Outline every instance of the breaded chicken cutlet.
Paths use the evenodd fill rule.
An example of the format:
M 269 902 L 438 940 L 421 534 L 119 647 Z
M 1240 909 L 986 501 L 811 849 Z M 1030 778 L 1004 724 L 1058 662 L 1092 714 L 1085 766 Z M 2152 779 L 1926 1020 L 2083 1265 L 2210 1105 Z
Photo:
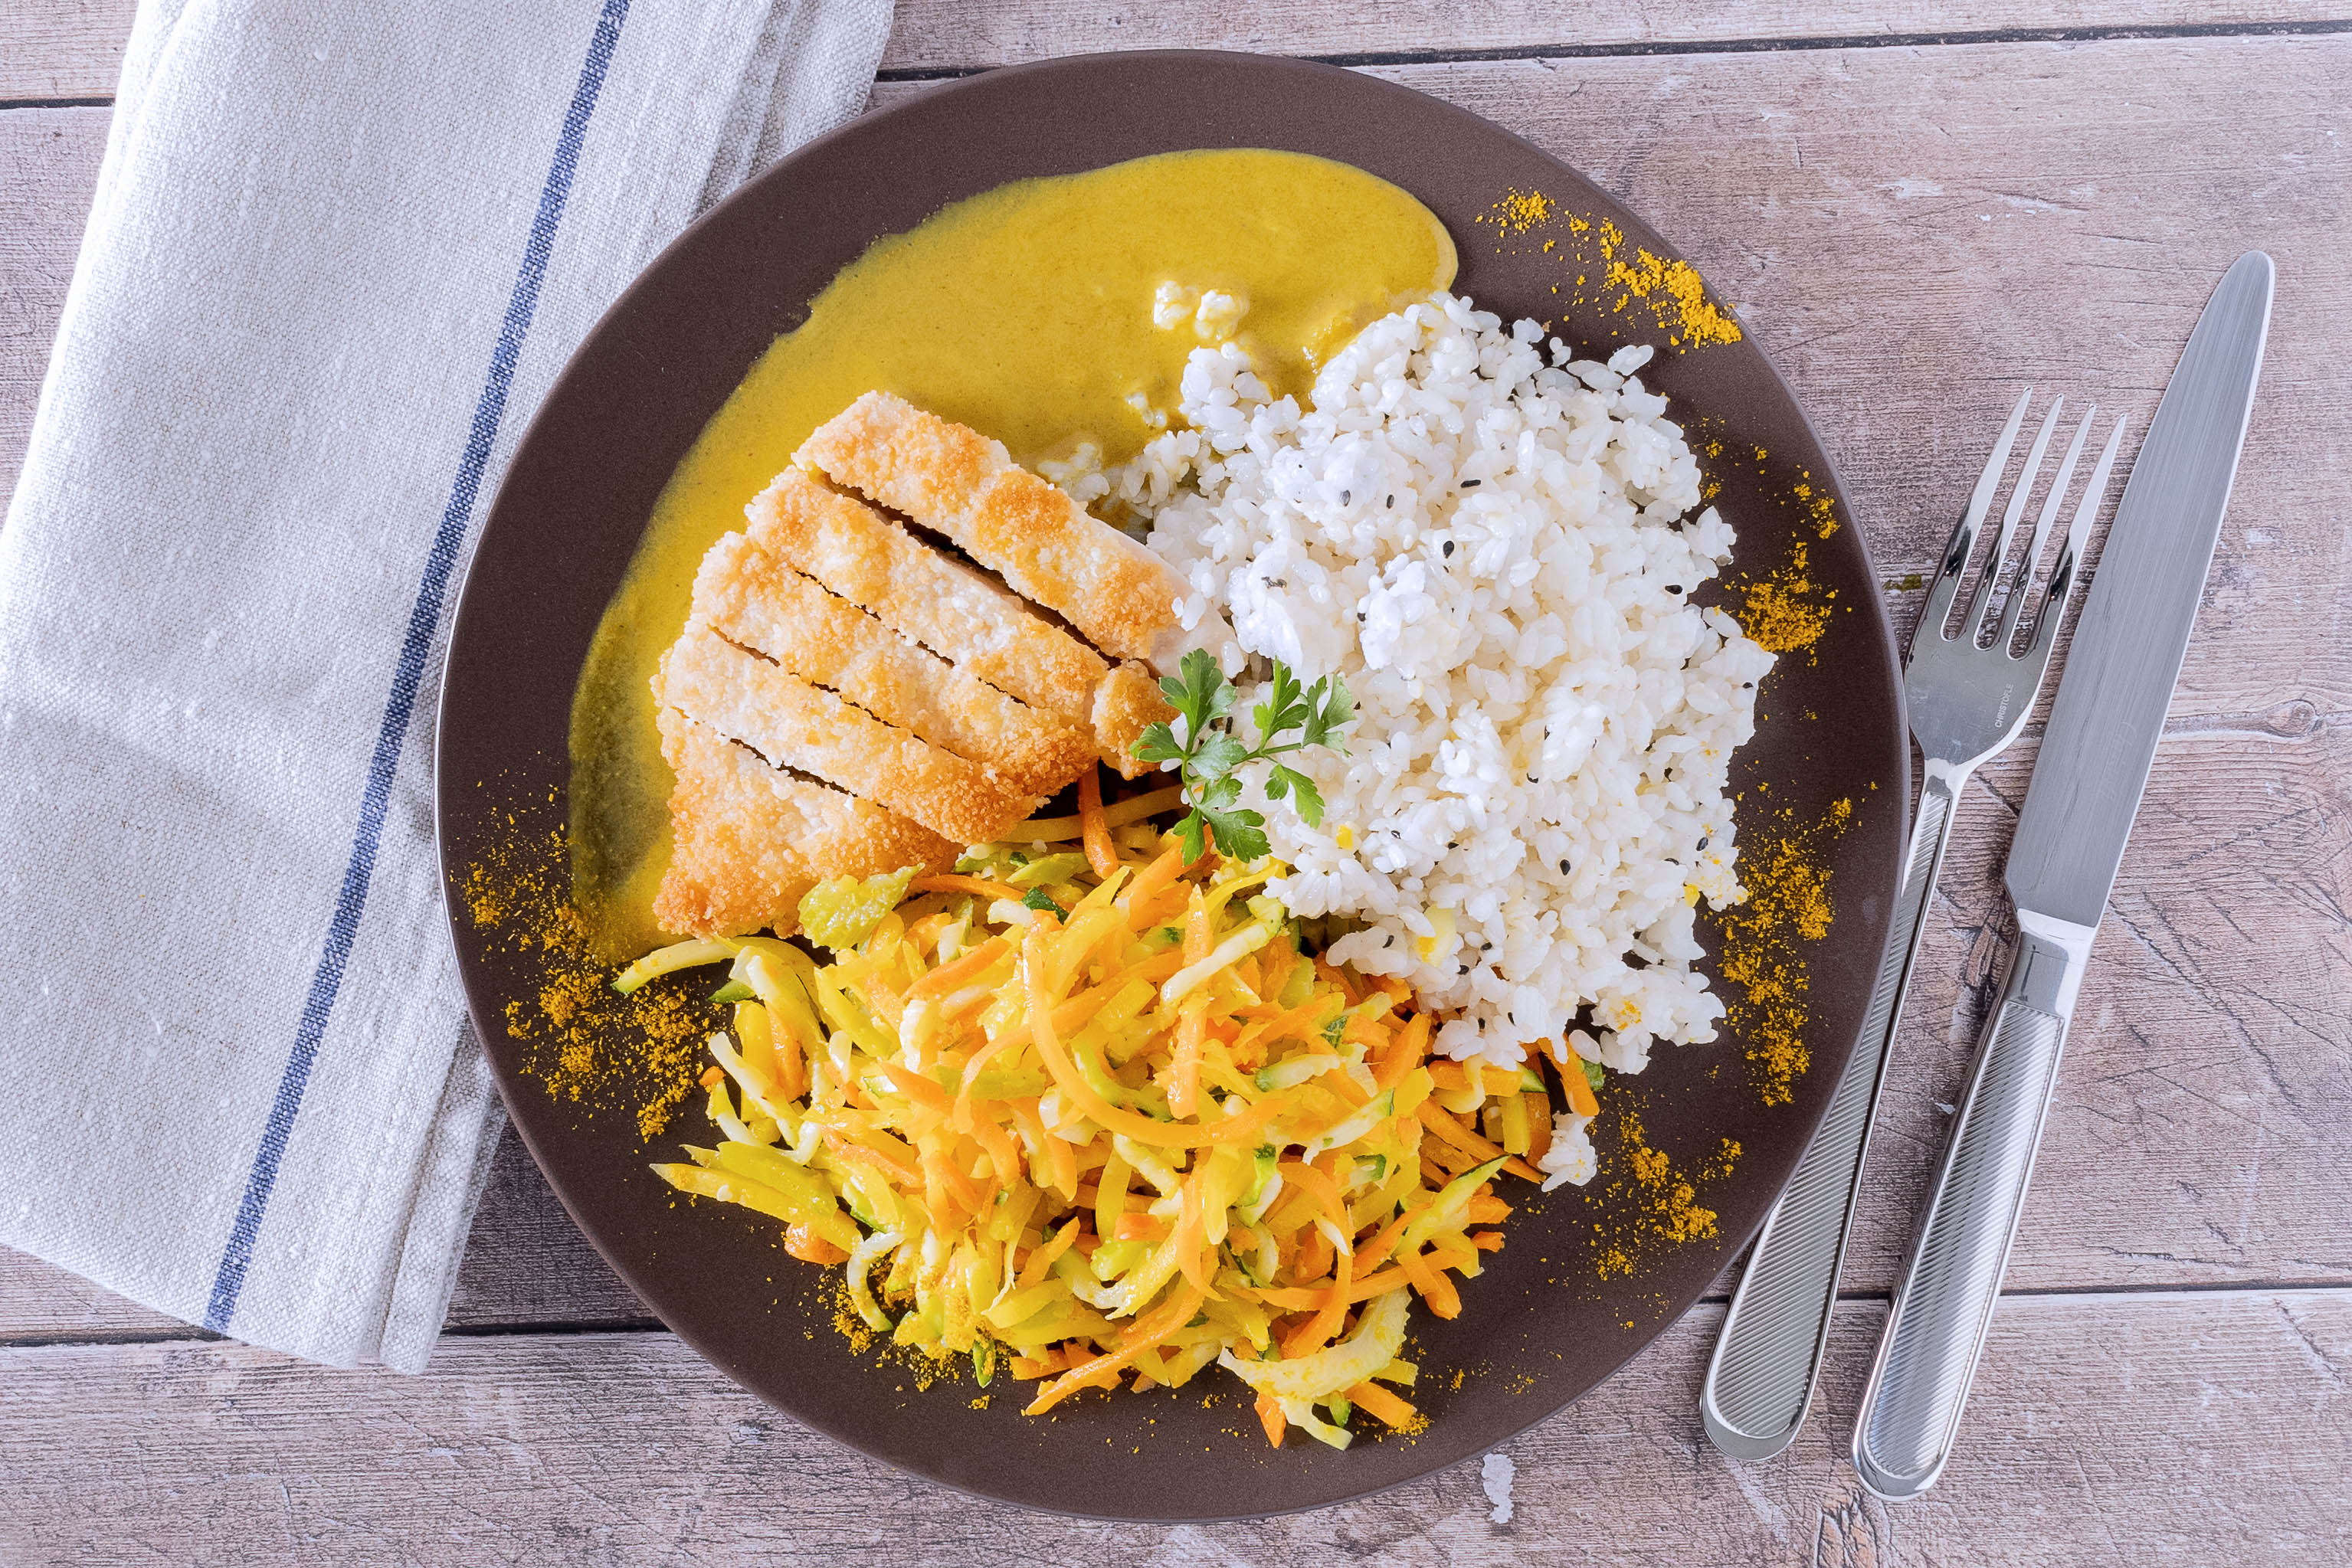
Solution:
M 664 704 L 657 711 L 663 754 L 677 777 L 671 805 L 676 833 L 670 867 L 655 901 L 655 916 L 667 931 L 732 935 L 793 922 L 799 901 L 817 882 L 837 876 L 868 877 L 916 864 L 936 871 L 953 863 L 961 846 L 866 800 L 780 769 L 718 731 Z
M 1013 465 L 998 444 L 884 393 L 868 393 L 814 433 L 785 472 L 747 507 L 747 528 L 714 544 L 698 570 L 688 623 L 654 681 L 666 755 L 678 779 L 671 800 L 675 850 L 655 910 L 666 928 L 710 936 L 794 927 L 799 899 L 820 879 L 951 863 L 959 846 L 999 837 L 1100 758 L 1132 779 L 1150 769 L 1129 754 L 1146 725 L 1171 717 L 1145 658 L 1177 647 L 1179 578 L 1146 549 L 1095 518 L 1059 490 Z M 984 570 L 964 564 L 854 493 L 854 487 L 948 539 Z

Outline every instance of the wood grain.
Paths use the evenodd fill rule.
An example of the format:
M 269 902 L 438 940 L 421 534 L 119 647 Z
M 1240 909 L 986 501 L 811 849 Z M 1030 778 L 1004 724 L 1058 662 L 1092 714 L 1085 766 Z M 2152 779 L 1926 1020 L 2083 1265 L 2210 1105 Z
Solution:
M 0 497 L 13 492 L 95 183 L 110 114 L 107 109 L 0 110 Z
M 2352 203 L 2331 86 L 2352 69 L 2352 41 L 2269 38 L 1424 66 L 1391 73 L 1531 134 L 1680 236 L 1771 348 L 1833 449 L 1885 576 L 1927 562 L 2017 382 L 2047 373 L 2144 423 L 2207 286 L 2252 234 L 2281 262 L 2279 317 L 2247 456 L 2248 482 L 2226 531 L 2173 723 L 2088 984 L 2011 1284 L 2028 1291 L 2191 1283 L 2314 1283 L 2352 1277 L 2352 1238 L 2311 1218 L 2348 1207 L 2352 1132 L 2326 1113 L 2347 1092 L 2352 942 L 2346 933 L 2352 608 L 2339 590 L 2352 559 L 2325 456 L 2352 420 L 2352 392 L 2330 358 L 2331 326 L 2352 302 L 2339 266 Z M 1850 1286 L 1884 1289 L 1969 1050 L 2001 936 L 1998 872 L 2032 754 L 2031 739 L 1983 776 L 1962 821 L 1897 1061 Z M 0 112 L 0 165 L 37 176 L 0 183 L 0 306 L 26 325 L 0 339 L 0 474 L 9 473 L 80 222 L 72 201 L 94 171 L 104 110 Z M 542 1187 L 509 1154 L 453 1310 L 455 1322 L 638 1322 L 641 1310 L 587 1252 Z M 0 1334 L 169 1333 L 163 1322 L 27 1260 L 0 1259 Z M 2249 186 L 2238 147 L 2260 147 L 2295 172 Z M 1919 595 L 1895 593 L 1900 624 Z
M 2328 1564 L 2341 1563 L 2352 1535 L 2352 1291 L 2038 1297 L 2005 1302 L 1997 1317 L 1958 1453 L 1928 1500 L 1893 1509 L 1863 1496 L 1841 1454 L 1880 1309 L 1851 1311 L 1834 1338 L 1816 1417 L 1789 1453 L 1769 1465 L 1729 1465 L 1704 1444 L 1695 1392 L 1721 1309 L 1702 1307 L 1582 1404 L 1504 1446 L 1517 1467 L 1512 1522 L 1496 1526 L 1474 1465 L 1355 1504 L 1262 1521 L 1181 1529 L 1092 1524 L 979 1502 L 870 1462 L 763 1406 L 660 1333 L 450 1338 L 424 1377 L 332 1374 L 229 1343 L 0 1349 L 9 1418 L 0 1428 L 0 1559 L 92 1564 L 578 1561 L 1012 1568 L 1025 1563 L 1789 1564 Z
M 1966 36 L 2021 30 L 2095 33 L 2126 29 L 2307 25 L 2342 15 L 2326 0 L 2267 0 L 2215 5 L 2191 0 L 2074 0 L 2037 5 L 2027 0 L 1728 0 L 1717 5 L 1610 0 L 1566 10 L 1546 0 L 1326 0 L 1313 6 L 1268 7 L 1202 0 L 1160 5 L 1122 4 L 1115 0 L 898 0 L 896 25 L 881 64 L 886 72 L 953 72 L 1098 50 L 1207 47 L 1342 58 L 1503 51 L 1656 48 L 1721 43 Z M 107 96 L 114 91 L 134 0 L 0 0 L 0 100 Z
M 110 97 L 115 90 L 136 0 L 0 0 L 0 100 Z
M 1498 51 L 1624 49 L 1742 41 L 1854 39 L 2056 29 L 2080 30 L 2311 22 L 2334 15 L 2322 0 L 2206 5 L 2189 0 L 2081 0 L 2039 5 L 2011 0 L 1898 0 L 1863 5 L 1848 0 L 1730 0 L 1724 5 L 1612 3 L 1565 8 L 1543 0 L 1492 0 L 1466 5 L 1433 0 L 1328 0 L 1308 8 L 1195 3 L 1153 6 L 1090 0 L 902 0 L 884 70 L 950 70 L 1106 49 L 1217 47 L 1360 60 L 1369 57 Z
M 1882 1309 L 1861 1300 L 1843 1310 L 1814 1424 L 1780 1462 L 1731 1467 L 1703 1443 L 1692 1403 L 1721 1308 L 1705 1304 L 1581 1406 L 1516 1441 L 1517 1519 L 1491 1525 L 1474 1467 L 1353 1507 L 1251 1525 L 1165 1531 L 1083 1524 L 980 1505 L 870 1463 L 758 1405 L 659 1332 L 580 1237 L 510 1136 L 499 1150 L 436 1362 L 423 1379 L 331 1373 L 201 1335 L 24 1256 L 0 1251 L 0 1561 L 205 1563 L 560 1559 L 879 1563 L 2339 1563 L 2352 1546 L 2351 1291 L 2352 1134 L 2352 542 L 2337 494 L 2352 391 L 2333 350 L 2352 298 L 2345 98 L 2352 37 L 2269 37 L 1884 47 L 1890 34 L 2318 19 L 2313 0 L 2221 11 L 2170 0 L 2032 9 L 2004 0 L 1898 0 L 1893 7 L 1743 0 L 1711 8 L 1328 1 L 1287 13 L 1194 1 L 1152 9 L 1080 0 L 902 0 L 887 70 L 929 74 L 1096 47 L 1182 44 L 1360 55 L 1633 46 L 1654 53 L 1381 67 L 1532 137 L 1675 235 L 1773 353 L 1836 455 L 1861 528 L 1890 582 L 1928 563 L 2005 408 L 2025 381 L 2147 420 L 2205 292 L 2232 255 L 2258 242 L 2281 264 L 2277 317 L 2244 466 L 2169 727 L 2086 986 L 2004 1300 L 1952 1470 L 1924 1503 L 1891 1510 L 1864 1498 L 1839 1453 Z M 1886 1287 L 2008 934 L 1998 877 L 2037 733 L 1972 787 L 1927 938 L 1846 1284 L 1864 1296 Z M 104 109 L 0 108 L 0 487 L 12 486 L 108 123 Z M 128 0 L 0 0 L 0 101 L 110 94 Z M 1686 50 L 1701 41 L 1872 36 L 1870 47 Z M 1899 627 L 1920 596 L 1889 591 Z

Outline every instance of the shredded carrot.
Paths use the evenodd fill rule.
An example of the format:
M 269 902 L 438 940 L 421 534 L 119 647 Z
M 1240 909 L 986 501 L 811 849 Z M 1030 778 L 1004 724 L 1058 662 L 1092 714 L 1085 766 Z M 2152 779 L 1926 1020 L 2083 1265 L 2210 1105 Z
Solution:
M 1237 1142 L 1255 1133 L 1283 1107 L 1269 1099 L 1237 1115 L 1223 1119 L 1213 1129 L 1162 1123 L 1113 1105 L 1100 1097 L 1078 1072 L 1059 1039 L 1049 1003 L 1034 981 L 1045 956 L 1042 942 L 1044 922 L 1032 925 L 1024 954 L 1024 983 L 1030 994 L 1030 1024 L 1033 1040 L 1056 1085 L 1078 1108 L 1108 1131 L 1160 1147 L 1198 1148 L 1226 1142 Z
M 828 1128 L 824 1134 L 824 1144 L 835 1155 L 877 1170 L 893 1186 L 903 1189 L 920 1190 L 924 1185 L 920 1173 L 877 1151 L 853 1142 Z
M 1344 1236 L 1351 1231 L 1346 1206 L 1338 1183 L 1329 1174 L 1312 1166 L 1295 1162 L 1282 1162 L 1276 1166 L 1276 1172 L 1314 1198 L 1324 1213 Z
M 1139 1322 L 1118 1350 L 1106 1353 L 1078 1364 L 1039 1393 L 1023 1413 L 1033 1416 L 1045 1413 L 1080 1386 L 1122 1368 L 1184 1327 L 1202 1302 L 1202 1294 L 1196 1287 L 1181 1290 L 1152 1317 Z
M 1280 1405 L 1272 1396 L 1262 1394 L 1256 1397 L 1255 1408 L 1270 1445 L 1279 1448 L 1286 1431 L 1287 1418 Z
M 950 1111 L 951 1103 L 944 1089 L 936 1082 L 897 1062 L 885 1060 L 878 1064 L 880 1071 L 903 1096 L 943 1116 Z
M 1418 1414 L 1413 1406 L 1391 1392 L 1370 1381 L 1354 1385 L 1347 1392 L 1347 1397 L 1352 1405 L 1375 1417 L 1392 1429 L 1404 1431 L 1417 1419 Z
M 1105 819 L 1098 767 L 1089 765 L 1078 779 L 1078 813 L 1082 827 L 1082 844 L 1089 865 L 1097 876 L 1108 880 L 1118 870 L 1120 863 Z
M 1174 886 L 1185 869 L 1180 848 L 1171 846 L 1137 873 L 1127 887 L 1129 930 L 1139 933 L 1157 923 L 1153 916 L 1153 906 L 1160 895 Z
M 1591 1117 L 1599 1115 L 1598 1102 L 1583 1067 L 1582 1059 L 1571 1052 L 1559 1074 L 1570 1109 L 1576 1115 Z
M 947 964 L 932 970 L 916 981 L 906 993 L 908 1000 L 946 995 L 983 972 L 1013 951 L 1013 944 L 1006 936 L 995 936 Z
M 1208 998 L 1205 992 L 1197 991 L 1184 998 L 1179 1011 L 1179 1029 L 1169 1071 L 1168 1101 L 1171 1113 L 1180 1117 L 1195 1115 L 1199 1108 L 1202 1054 L 1205 1038 L 1205 1023 Z
M 1328 1294 L 1316 1314 L 1286 1340 L 1282 1347 L 1285 1359 L 1295 1359 L 1322 1347 L 1339 1334 L 1348 1312 L 1353 1258 L 1344 1252 L 1339 1256 Z
M 1399 1215 L 1383 1227 L 1370 1241 L 1358 1247 L 1356 1254 L 1356 1266 L 1359 1270 L 1368 1272 L 1378 1268 L 1380 1264 L 1387 1260 L 1410 1219 L 1409 1215 Z
M 1464 1125 L 1459 1119 L 1430 1101 L 1424 1101 L 1416 1110 L 1423 1124 L 1442 1138 L 1474 1157 L 1470 1163 L 1476 1164 L 1500 1157 L 1504 1159 L 1503 1168 L 1512 1174 L 1540 1182 L 1543 1174 L 1515 1156 L 1507 1156 L 1500 1147 Z
M 1459 1285 L 1499 1243 L 1512 1207 L 1489 1186 L 1433 1216 L 1436 1190 L 1478 1163 L 1502 1160 L 1497 1136 L 1540 1155 L 1555 1093 L 1519 1098 L 1522 1070 L 1429 1060 L 1434 1019 L 1416 1011 L 1402 981 L 1333 967 L 1249 904 L 1276 862 L 1246 867 L 1208 852 L 1188 866 L 1171 833 L 1148 853 L 1104 804 L 1099 772 L 1082 789 L 1076 838 L 1043 860 L 996 844 L 973 846 L 958 873 L 918 877 L 897 910 L 824 962 L 767 937 L 745 939 L 757 960 L 783 968 L 735 1012 L 734 1042 L 712 1035 L 711 1113 L 729 1136 L 693 1164 L 654 1167 L 680 1190 L 772 1215 L 792 1257 L 840 1260 L 863 1240 L 871 1271 L 852 1285 L 856 1319 L 903 1345 L 1040 1383 L 1029 1409 L 1048 1412 L 1080 1389 L 1183 1385 L 1222 1351 L 1251 1362 L 1269 1353 L 1297 1365 L 1359 1333 L 1368 1302 L 1394 1325 L 1414 1293 L 1441 1317 L 1462 1312 Z M 1283 1379 L 1286 1395 L 1417 1431 L 1423 1417 L 1398 1393 Z M 1287 1434 L 1282 1401 L 1258 1406 L 1270 1439 Z M 1486 1121 L 1444 1110 L 1475 1087 Z M 727 1094 L 730 1073 L 742 1087 L 740 1121 Z
M 1460 1298 L 1445 1274 L 1416 1250 L 1399 1255 L 1399 1264 L 1406 1277 L 1435 1314 L 1443 1318 L 1457 1318 L 1461 1310 Z
M 839 1264 L 848 1260 L 849 1253 L 836 1245 L 818 1236 L 807 1225 L 794 1224 L 786 1228 L 784 1248 L 788 1255 L 803 1261 L 823 1265 Z
M 1014 1290 L 1029 1290 L 1042 1281 L 1054 1262 L 1072 1246 L 1081 1227 L 1081 1219 L 1074 1217 L 1049 1240 L 1030 1253 L 1015 1281 Z
M 1549 1095 L 1530 1092 L 1522 1097 L 1526 1101 L 1528 1122 L 1529 1145 L 1526 1158 L 1529 1164 L 1540 1169 L 1542 1161 L 1549 1150 L 1553 1136 L 1553 1120 Z
M 909 884 L 910 891 L 960 893 L 1019 904 L 1024 899 L 1024 891 L 1002 882 L 952 873 L 938 873 L 915 878 Z

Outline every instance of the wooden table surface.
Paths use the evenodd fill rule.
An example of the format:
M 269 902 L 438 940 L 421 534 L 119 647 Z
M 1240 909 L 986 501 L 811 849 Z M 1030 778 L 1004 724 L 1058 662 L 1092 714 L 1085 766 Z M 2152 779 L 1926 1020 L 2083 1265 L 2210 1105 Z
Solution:
M 2352 319 L 2352 24 L 2325 0 L 1881 0 L 1444 4 L 1335 0 L 1281 9 L 1216 0 L 902 0 L 877 102 L 979 68 L 1087 49 L 1205 44 L 1332 57 L 1459 102 L 1554 151 L 1674 236 L 1771 352 L 1823 432 L 1886 579 L 1928 566 L 2006 406 L 2028 381 L 2147 421 L 2197 311 L 2231 257 L 2259 245 L 2278 261 L 2275 323 L 2239 485 L 2139 821 L 2094 958 L 2022 1228 L 1957 1457 L 1926 1500 L 1891 1508 L 1864 1495 L 1843 1455 L 1863 1364 L 2005 936 L 1998 873 L 2038 730 L 1969 790 L 1898 1053 L 1822 1397 L 1802 1440 L 1772 1463 L 1728 1464 L 1704 1441 L 1693 1401 L 1722 1311 L 1720 1290 L 1610 1384 L 1515 1442 L 1517 1519 L 1493 1525 L 1473 1465 L 1361 1504 L 1248 1525 L 1173 1530 L 1087 1525 L 974 1502 L 861 1458 L 763 1406 L 686 1352 L 603 1267 L 509 1138 L 475 1228 L 445 1341 L 425 1376 L 332 1372 L 196 1333 L 24 1256 L 0 1250 L 0 1562 L 669 1561 L 856 1564 L 1458 1563 L 2340 1563 L 2352 1554 L 2352 545 L 2342 500 L 2352 439 L 2345 323 Z M 13 484 L 105 137 L 129 0 L 0 0 L 0 491 Z M 1920 595 L 1888 591 L 1900 628 Z

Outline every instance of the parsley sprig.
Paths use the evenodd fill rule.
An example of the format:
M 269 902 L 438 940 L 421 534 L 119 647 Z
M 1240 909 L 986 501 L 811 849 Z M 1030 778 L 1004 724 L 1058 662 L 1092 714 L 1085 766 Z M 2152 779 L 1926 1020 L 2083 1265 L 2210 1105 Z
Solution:
M 1181 780 L 1192 808 L 1176 825 L 1187 859 L 1200 858 L 1204 827 L 1221 853 L 1238 862 L 1255 861 L 1271 852 L 1261 813 L 1237 805 L 1242 788 L 1238 768 L 1318 746 L 1347 755 L 1337 733 L 1356 718 L 1352 700 L 1338 675 L 1324 676 L 1305 688 L 1286 666 L 1276 660 L 1266 697 L 1250 710 L 1259 738 L 1254 746 L 1244 743 L 1231 716 L 1238 695 L 1212 654 L 1197 648 L 1184 654 L 1177 674 L 1160 681 L 1161 693 L 1181 716 L 1185 738 L 1180 742 L 1171 723 L 1151 724 L 1131 748 L 1140 760 L 1181 763 Z M 1291 799 L 1308 827 L 1319 826 L 1325 804 L 1311 779 L 1289 767 L 1275 762 L 1263 787 L 1269 800 Z

